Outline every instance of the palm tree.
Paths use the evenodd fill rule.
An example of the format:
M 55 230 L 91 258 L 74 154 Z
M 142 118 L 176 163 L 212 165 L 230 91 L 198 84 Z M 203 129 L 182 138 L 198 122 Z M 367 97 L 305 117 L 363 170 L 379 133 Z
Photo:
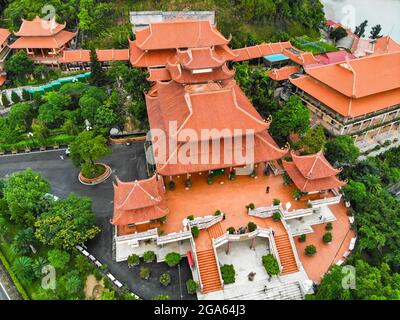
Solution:
M 12 271 L 16 274 L 19 279 L 26 282 L 30 282 L 32 281 L 34 276 L 33 267 L 33 262 L 32 258 L 26 256 L 17 257 L 12 266 Z
M 370 174 L 366 174 L 368 175 L 364 176 L 363 181 L 367 188 L 369 192 L 375 194 L 379 193 L 382 189 L 381 179 L 378 176 Z
M 40 278 L 43 275 L 42 272 L 43 267 L 47 265 L 48 263 L 47 259 L 43 257 L 39 257 L 34 261 L 33 266 L 33 268 L 34 274 L 36 278 Z

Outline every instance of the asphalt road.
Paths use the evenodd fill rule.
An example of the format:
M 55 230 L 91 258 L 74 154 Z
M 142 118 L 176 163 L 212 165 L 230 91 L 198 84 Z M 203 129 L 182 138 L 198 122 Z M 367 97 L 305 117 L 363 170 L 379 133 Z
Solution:
M 121 181 L 129 181 L 146 178 L 147 174 L 144 148 L 142 141 L 129 145 L 113 145 L 111 154 L 100 160 L 110 165 L 114 172 L 107 181 L 97 186 L 83 186 L 78 180 L 79 169 L 74 167 L 71 161 L 67 157 L 63 160 L 59 157 L 65 152 L 61 150 L 32 154 L 22 154 L 11 156 L 0 156 L 0 177 L 6 177 L 14 172 L 30 168 L 42 174 L 51 184 L 53 194 L 60 197 L 65 197 L 72 192 L 81 196 L 87 196 L 93 199 L 93 210 L 96 215 L 96 222 L 102 229 L 101 233 L 87 243 L 88 251 L 94 255 L 101 262 L 107 264 L 110 270 L 116 278 L 125 284 L 134 292 L 144 299 L 148 299 L 160 293 L 168 294 L 174 299 L 180 299 L 182 290 L 184 299 L 194 299 L 195 297 L 186 294 L 185 281 L 191 277 L 191 272 L 185 260 L 181 263 L 181 270 L 182 288 L 179 288 L 178 268 L 170 268 L 164 263 L 148 265 L 152 271 L 152 278 L 147 281 L 139 278 L 139 268 L 128 269 L 126 262 L 117 263 L 112 260 L 112 226 L 109 222 L 113 212 L 113 189 L 112 182 L 117 175 Z M 158 280 L 159 275 L 165 272 L 170 273 L 172 280 L 168 287 L 162 288 Z

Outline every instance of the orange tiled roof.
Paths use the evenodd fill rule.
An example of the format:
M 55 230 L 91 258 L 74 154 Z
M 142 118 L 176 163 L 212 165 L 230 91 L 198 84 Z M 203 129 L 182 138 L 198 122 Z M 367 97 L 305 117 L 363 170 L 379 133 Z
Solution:
M 147 78 L 148 81 L 167 81 L 171 80 L 171 76 L 169 72 L 166 68 L 148 68 L 149 75 Z
M 177 59 L 181 66 L 187 69 L 193 70 L 194 69 L 210 68 L 214 68 L 222 66 L 226 61 L 225 59 L 218 56 L 217 55 L 214 48 L 208 47 L 204 47 L 200 48 L 192 48 L 185 50 L 177 50 Z
M 272 69 L 272 70 L 268 72 L 268 76 L 272 79 L 276 81 L 278 81 L 287 80 L 291 74 L 299 72 L 299 67 L 295 66 L 286 66 L 279 69 Z
M 102 50 L 98 49 L 96 51 L 99 61 L 129 61 L 129 49 L 108 49 Z M 63 57 L 59 61 L 60 63 L 83 62 L 90 62 L 90 50 L 63 50 Z
M 249 47 L 232 50 L 238 57 L 232 60 L 236 62 L 258 58 L 268 55 L 282 53 L 284 49 L 293 47 L 289 41 L 288 42 L 266 43 Z
M 300 89 L 304 91 L 333 110 L 346 117 L 356 117 L 381 110 L 395 105 L 400 104 L 400 88 L 395 89 L 379 93 L 356 99 L 357 98 L 350 98 L 344 95 L 319 81 L 314 79 L 309 76 L 303 76 L 296 78 L 290 78 L 291 83 Z
M 65 28 L 66 24 L 60 24 L 56 22 L 54 18 L 50 20 L 46 20 L 42 19 L 38 15 L 31 21 L 23 19 L 19 31 L 13 33 L 17 36 L 22 37 L 26 36 L 31 37 L 50 36 L 54 35 L 58 33 Z
M 138 67 L 150 67 L 165 66 L 167 61 L 174 58 L 176 54 L 176 49 L 152 50 L 148 51 L 142 50 L 136 45 L 136 41 L 129 41 L 130 51 L 130 62 L 133 66 Z
M 230 79 L 234 77 L 235 71 L 228 68 L 225 64 L 213 70 L 211 68 L 209 72 L 199 73 L 193 73 L 192 71 L 182 68 L 180 64 L 176 63 L 168 63 L 166 68 L 170 75 L 171 79 L 179 83 L 199 83 L 211 81 L 224 80 Z
M 255 131 L 254 147 L 248 144 L 243 134 L 242 137 L 242 146 L 226 146 L 231 149 L 240 148 L 254 154 L 254 161 L 258 162 L 279 159 L 288 152 L 280 149 L 269 135 L 267 129 L 269 124 L 263 121 L 247 98 L 233 80 L 223 87 L 216 83 L 188 86 L 184 87 L 174 82 L 156 84 L 157 89 L 146 95 L 146 103 L 148 111 L 150 125 L 151 129 L 161 129 L 169 135 L 175 136 L 177 135 L 169 132 L 169 121 L 176 121 L 178 131 L 185 129 L 194 129 L 201 138 L 201 129 L 232 129 L 251 129 Z M 219 168 L 246 164 L 245 162 L 235 163 L 233 159 L 224 159 L 222 152 L 219 161 L 211 161 L 212 142 L 207 138 L 210 147 L 203 150 L 201 143 L 194 141 L 191 145 L 196 147 L 187 151 L 187 147 L 181 149 L 184 141 L 178 142 L 177 148 L 171 151 L 167 145 L 166 156 L 166 163 L 157 163 L 157 171 L 164 175 L 173 175 L 191 172 L 210 170 Z M 181 152 L 185 152 L 194 160 L 190 163 L 172 163 L 172 158 Z M 225 144 L 224 138 L 219 143 L 223 152 Z M 160 149 L 155 152 L 161 157 Z M 205 164 L 201 159 L 208 159 Z M 194 154 L 190 152 L 196 150 Z M 167 158 L 172 155 L 171 159 Z
M 400 44 L 395 41 L 390 37 L 388 36 L 383 36 L 385 37 L 378 38 L 375 43 L 374 50 L 374 54 L 380 54 L 385 53 L 396 52 L 400 51 Z
M 283 161 L 283 165 L 286 171 L 298 189 L 303 192 L 312 192 L 326 190 L 343 186 L 345 183 L 337 179 L 336 176 L 342 170 L 338 170 L 332 167 L 326 159 L 321 151 L 314 155 L 298 156 L 292 151 L 291 154 L 293 162 Z
M 9 47 L 14 49 L 37 48 L 60 48 L 66 43 L 76 36 L 76 33 L 67 31 L 61 31 L 56 34 L 49 36 L 26 36 L 18 38 L 15 42 L 9 45 Z
M 316 66 L 305 68 L 305 71 L 314 78 L 324 83 L 332 88 L 349 97 L 359 98 L 378 93 L 395 89 L 400 87 L 400 52 L 395 52 L 390 54 L 374 55 L 357 59 L 349 60 L 344 63 L 339 63 L 321 66 Z
M 164 194 L 162 179 L 155 175 L 150 178 L 143 180 L 137 180 L 133 182 L 121 182 L 117 177 L 117 182 L 114 186 L 114 214 L 112 223 L 115 225 L 124 225 L 158 219 L 167 215 L 169 211 L 166 205 Z
M 155 50 L 166 49 L 187 48 L 210 47 L 214 45 L 221 45 L 228 44 L 229 40 L 225 38 L 209 20 L 174 20 L 172 21 L 166 21 L 158 23 L 150 23 L 149 26 L 139 30 L 136 30 L 136 45 L 143 50 Z
M 0 44 L 3 44 L 8 38 L 10 34 L 9 30 L 8 29 L 0 28 Z
M 2 86 L 6 80 L 7 78 L 7 76 L 5 75 L 0 75 L 0 86 Z
M 300 65 L 305 65 L 303 66 L 311 65 L 319 63 L 319 60 L 310 52 L 304 52 L 300 50 L 293 47 L 289 48 L 284 49 L 283 53 L 287 56 L 293 61 Z

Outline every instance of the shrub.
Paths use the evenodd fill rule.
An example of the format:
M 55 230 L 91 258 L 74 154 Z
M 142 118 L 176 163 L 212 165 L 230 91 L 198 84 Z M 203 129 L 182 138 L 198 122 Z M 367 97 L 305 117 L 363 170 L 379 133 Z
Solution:
M 274 200 L 273 198 L 273 205 L 276 206 L 280 204 L 282 202 L 280 200 L 275 198 Z
M 262 256 L 262 263 L 266 271 L 270 276 L 279 274 L 279 265 L 276 259 L 272 254 L 267 254 L 269 255 Z
M 274 221 L 276 222 L 280 220 L 281 218 L 281 216 L 279 212 L 274 212 L 272 216 L 273 220 Z
M 255 223 L 251 222 L 249 222 L 247 226 L 248 227 L 248 231 L 251 232 L 255 231 L 257 229 L 257 225 Z
M 58 269 L 64 269 L 70 260 L 70 256 L 68 253 L 68 252 L 56 249 L 55 249 L 48 251 L 48 260 L 50 264 L 54 267 Z
M 147 251 L 145 252 L 144 252 L 143 256 L 143 260 L 147 263 L 153 262 L 155 259 L 155 253 L 152 251 Z
M 127 263 L 128 261 L 128 267 L 130 267 L 138 265 L 140 261 L 140 257 L 136 254 L 131 254 L 133 255 L 128 256 Z
M 21 99 L 18 94 L 14 91 L 12 91 L 11 95 L 11 99 L 14 104 L 20 102 L 21 100 Z
M 186 282 L 186 286 L 187 288 L 188 294 L 195 294 L 197 290 L 198 286 L 197 282 L 192 279 L 190 279 Z
M 209 185 L 213 184 L 213 176 L 212 175 L 208 175 L 207 182 Z
M 229 234 L 234 234 L 235 232 L 235 228 L 233 227 L 229 227 L 227 230 Z
M 168 286 L 170 284 L 171 280 L 171 276 L 169 274 L 165 273 L 161 275 L 159 279 L 160 283 L 164 286 Z
M 333 228 L 333 226 L 331 222 L 328 222 L 325 227 L 325 228 L 327 231 L 331 231 Z
M 305 242 L 306 240 L 306 234 L 302 234 L 298 239 L 299 242 Z
M 195 226 L 191 228 L 191 232 L 194 238 L 197 238 L 199 235 L 200 231 L 198 227 L 196 226 Z
M 286 172 L 283 176 L 284 185 L 290 185 L 292 181 L 288 174 Z
M 314 255 L 317 251 L 315 245 L 311 245 L 313 244 L 306 246 L 305 250 L 305 254 L 310 256 Z
M 22 90 L 22 97 L 24 101 L 26 101 L 31 100 L 31 96 L 30 96 L 29 92 L 25 91 L 27 90 Z
M 181 257 L 179 253 L 173 252 L 171 252 L 167 254 L 165 258 L 165 262 L 166 262 L 168 266 L 173 267 L 179 264 Z
M 140 270 L 139 274 L 141 279 L 148 280 L 150 278 L 151 272 L 149 268 L 145 267 L 141 267 Z
M 220 216 L 222 214 L 221 209 L 220 211 L 219 209 L 215 211 L 214 216 Z
M 249 203 L 246 207 L 246 209 L 251 210 L 253 210 L 255 207 L 254 203 Z
M 230 172 L 228 176 L 229 180 L 233 181 L 234 180 L 236 179 L 236 173 L 237 172 L 233 171 L 231 172 Z
M 296 201 L 297 200 L 301 197 L 301 192 L 297 189 L 296 188 L 293 192 L 293 197 Z
M 235 270 L 233 265 L 232 264 L 228 265 L 226 264 L 221 267 L 221 274 L 225 285 L 226 284 L 230 284 L 235 282 Z
M 6 95 L 7 94 L 2 94 L 2 99 L 1 97 L 3 107 L 6 108 L 8 108 L 10 104 L 10 103 Z
M 102 273 L 97 269 L 94 269 L 93 272 L 93 274 L 97 281 L 100 281 L 103 277 Z
M 173 190 L 174 190 L 176 186 L 175 182 L 171 180 L 172 181 L 169 181 L 168 185 L 168 189 L 172 191 Z
M 332 240 L 332 233 L 330 232 L 326 232 L 323 236 L 323 241 L 326 243 L 330 243 Z
M 186 219 L 190 220 L 194 220 L 194 216 L 192 215 L 190 215 L 186 217 L 188 218 Z

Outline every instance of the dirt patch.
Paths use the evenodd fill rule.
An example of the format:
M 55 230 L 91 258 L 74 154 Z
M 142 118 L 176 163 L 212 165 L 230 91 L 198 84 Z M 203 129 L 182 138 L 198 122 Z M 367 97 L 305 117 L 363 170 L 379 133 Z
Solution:
M 85 295 L 85 299 L 90 300 L 99 300 L 100 297 L 104 289 L 104 282 L 102 278 L 100 281 L 96 280 L 95 276 L 91 274 L 86 279 L 85 287 L 84 289 Z

